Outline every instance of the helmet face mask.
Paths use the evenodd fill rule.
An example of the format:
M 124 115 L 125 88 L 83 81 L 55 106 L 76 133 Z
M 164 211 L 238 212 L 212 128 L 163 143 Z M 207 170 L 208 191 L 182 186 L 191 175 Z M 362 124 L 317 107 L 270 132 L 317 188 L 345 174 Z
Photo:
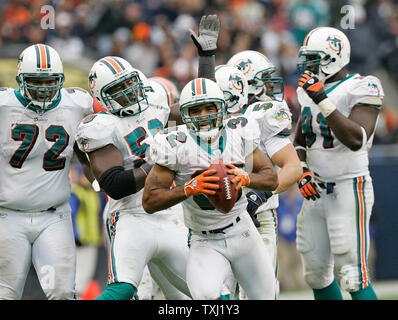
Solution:
M 64 75 L 62 74 L 51 75 L 41 74 L 42 75 L 34 74 L 20 74 L 18 78 L 20 85 L 21 90 L 25 99 L 32 102 L 35 106 L 45 109 L 54 101 L 58 98 L 59 91 L 60 91 L 63 85 L 64 79 Z
M 196 133 L 203 132 L 209 132 L 215 129 L 219 129 L 223 124 L 223 119 L 225 115 L 222 106 L 222 101 L 216 102 L 210 102 L 206 101 L 206 102 L 189 105 L 185 105 L 181 111 L 183 114 L 183 119 L 188 128 Z M 203 114 L 202 109 L 207 111 L 208 113 Z
M 198 78 L 191 81 L 185 86 L 181 92 L 180 101 L 180 114 L 183 121 L 187 127 L 193 134 L 198 136 L 203 140 L 208 141 L 217 138 L 223 127 L 226 116 L 226 106 L 222 91 L 221 90 L 216 83 L 208 79 Z
M 131 114 L 137 114 L 146 109 L 147 105 L 145 90 L 137 72 L 133 72 L 125 76 L 108 84 L 101 89 L 101 97 L 110 112 L 114 113 Z M 140 104 L 145 101 L 145 105 Z
M 62 89 L 65 78 L 63 71 L 63 67 L 62 62 L 57 52 L 49 46 L 41 44 L 36 44 L 30 46 L 23 51 L 18 58 L 17 73 L 17 77 L 16 79 L 20 89 L 21 94 L 33 107 L 44 110 L 50 108 L 54 103 L 60 99 L 60 90 Z
M 321 68 L 326 66 L 332 62 L 330 55 L 329 55 L 324 52 L 319 51 L 303 50 L 301 49 L 298 54 L 299 59 L 299 63 L 297 65 L 297 72 L 300 74 L 304 73 L 304 71 L 308 70 L 318 76 L 322 76 L 321 72 Z
M 272 77 L 272 73 L 276 71 L 275 67 L 263 70 L 256 73 L 251 85 L 257 87 L 264 89 L 257 95 L 260 100 L 266 98 L 265 96 L 277 101 L 282 101 L 284 97 L 284 83 L 282 77 Z
M 98 100 L 102 107 L 106 108 L 109 112 L 119 116 L 130 116 L 139 114 L 148 108 L 148 104 L 146 92 L 147 79 L 142 72 L 132 67 L 124 58 L 109 56 L 101 59 L 96 62 L 91 69 L 88 79 L 91 94 Z

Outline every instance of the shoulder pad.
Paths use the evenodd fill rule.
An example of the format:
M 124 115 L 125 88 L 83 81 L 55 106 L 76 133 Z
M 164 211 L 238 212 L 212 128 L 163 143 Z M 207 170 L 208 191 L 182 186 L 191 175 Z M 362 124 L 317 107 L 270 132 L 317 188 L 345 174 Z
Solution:
M 384 91 L 381 84 L 379 79 L 374 76 L 363 76 L 357 75 L 359 76 L 355 76 L 351 82 L 351 84 L 347 91 L 349 96 L 351 96 L 355 103 L 366 103 L 378 105 L 381 105 L 384 95 Z
M 98 113 L 96 114 L 91 114 L 82 119 L 78 127 L 76 135 L 76 140 L 78 143 L 80 149 L 85 152 L 90 152 L 102 147 L 113 142 L 113 131 L 116 126 L 115 120 L 116 120 L 115 116 L 104 113 L 100 114 Z
M 179 127 L 167 128 L 162 130 L 154 137 L 153 142 L 150 147 L 150 158 L 153 162 L 166 167 L 171 170 L 175 171 L 177 167 L 177 154 L 180 148 L 179 147 L 186 142 L 187 138 L 187 132 L 184 130 L 179 130 L 183 126 L 177 126 Z
M 251 113 L 258 122 L 262 131 L 262 133 L 266 133 L 266 136 L 271 136 L 279 133 L 286 129 L 289 130 L 291 129 L 291 113 L 285 101 L 280 102 L 276 101 L 270 102 L 257 102 L 249 106 Z
M 83 115 L 87 115 L 94 112 L 93 105 L 94 107 L 94 100 L 92 96 L 85 90 L 79 87 L 71 87 L 69 88 L 63 88 L 62 94 L 66 94 L 73 102 L 83 110 Z

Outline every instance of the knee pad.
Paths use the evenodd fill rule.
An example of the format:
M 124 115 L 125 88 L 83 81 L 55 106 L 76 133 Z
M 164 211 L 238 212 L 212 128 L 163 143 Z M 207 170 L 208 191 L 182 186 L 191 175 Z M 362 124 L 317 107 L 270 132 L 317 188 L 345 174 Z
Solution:
M 326 287 L 333 281 L 334 277 L 333 272 L 324 272 L 323 274 L 321 270 L 317 271 L 318 270 L 307 270 L 304 274 L 304 279 L 307 284 L 313 289 L 322 289 Z
M 348 292 L 353 292 L 359 290 L 360 286 L 360 276 L 358 270 L 358 266 L 352 265 L 343 265 L 345 266 L 341 267 L 339 273 L 341 278 L 340 283 L 341 288 Z

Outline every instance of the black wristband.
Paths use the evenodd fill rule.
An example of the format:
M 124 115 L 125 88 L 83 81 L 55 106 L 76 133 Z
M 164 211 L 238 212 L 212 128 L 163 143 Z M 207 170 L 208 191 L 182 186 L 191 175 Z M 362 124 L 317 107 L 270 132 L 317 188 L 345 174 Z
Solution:
M 198 50 L 198 55 L 201 56 L 212 56 L 216 54 L 216 50 L 210 50 L 206 51 L 202 50 L 201 46 L 197 41 L 196 39 L 192 34 L 191 37 L 194 43 Z
M 98 182 L 101 188 L 113 199 L 118 200 L 137 192 L 136 183 L 133 171 L 134 169 L 126 170 L 121 166 L 115 166 L 105 171 L 101 176 Z

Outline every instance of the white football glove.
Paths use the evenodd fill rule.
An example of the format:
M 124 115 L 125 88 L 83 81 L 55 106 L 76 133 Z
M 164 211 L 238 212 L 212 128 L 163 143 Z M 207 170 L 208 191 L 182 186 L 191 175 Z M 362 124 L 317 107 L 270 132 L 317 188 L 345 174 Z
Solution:
M 202 16 L 199 25 L 199 36 L 191 29 L 189 29 L 190 33 L 191 33 L 191 37 L 196 47 L 198 48 L 199 56 L 210 56 L 214 55 L 217 48 L 217 41 L 220 28 L 220 21 L 217 15 L 209 15 L 207 16 Z

